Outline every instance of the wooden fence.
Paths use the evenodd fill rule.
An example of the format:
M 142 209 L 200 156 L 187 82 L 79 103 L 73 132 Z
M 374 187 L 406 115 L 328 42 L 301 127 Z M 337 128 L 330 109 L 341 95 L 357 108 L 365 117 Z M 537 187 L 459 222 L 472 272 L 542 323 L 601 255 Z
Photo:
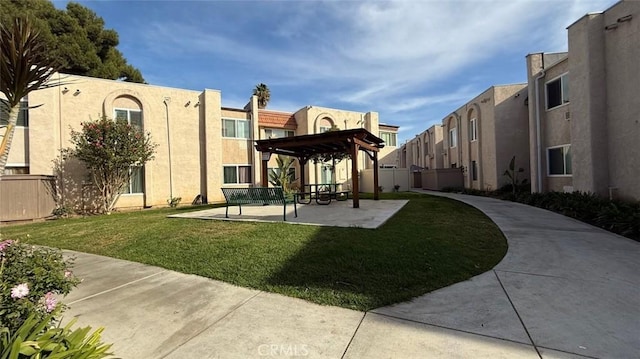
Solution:
M 36 175 L 5 175 L 0 177 L 0 222 L 21 221 L 25 221 L 50 217 L 56 206 L 56 189 L 54 176 Z

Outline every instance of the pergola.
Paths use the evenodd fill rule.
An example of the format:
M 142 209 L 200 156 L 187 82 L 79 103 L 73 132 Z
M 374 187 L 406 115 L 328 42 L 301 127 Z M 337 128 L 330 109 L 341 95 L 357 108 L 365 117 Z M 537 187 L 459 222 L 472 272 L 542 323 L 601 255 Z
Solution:
M 363 151 L 373 160 L 374 174 L 374 199 L 379 200 L 378 173 L 378 151 L 384 147 L 384 141 L 363 128 L 338 131 L 330 131 L 319 134 L 306 135 L 283 138 L 256 140 L 255 148 L 262 153 L 261 180 L 264 185 L 268 183 L 268 160 L 272 154 L 279 154 L 297 158 L 299 163 L 301 172 L 300 179 L 300 187 L 304 188 L 306 182 L 304 169 L 307 162 L 314 154 L 334 153 L 338 152 L 348 154 L 352 160 L 352 178 L 353 208 L 359 208 L 359 185 L 357 151 Z

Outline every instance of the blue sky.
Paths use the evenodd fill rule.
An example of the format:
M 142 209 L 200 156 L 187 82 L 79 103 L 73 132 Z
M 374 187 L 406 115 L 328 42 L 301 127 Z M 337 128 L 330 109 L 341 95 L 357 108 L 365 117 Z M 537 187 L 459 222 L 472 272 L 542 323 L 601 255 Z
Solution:
M 526 82 L 525 57 L 528 53 L 567 51 L 566 27 L 588 12 L 602 11 L 614 4 L 616 0 L 547 0 L 331 1 L 79 1 L 104 19 L 106 28 L 116 29 L 120 36 L 120 49 L 131 64 L 140 69 L 147 82 L 155 85 L 200 90 L 207 88 L 222 90 L 223 107 L 244 107 L 257 83 L 266 83 L 271 91 L 270 110 L 293 111 L 307 105 L 312 105 L 358 111 L 378 111 L 381 123 L 400 125 L 400 142 L 413 137 L 492 85 Z M 54 1 L 57 7 L 64 8 L 67 1 Z

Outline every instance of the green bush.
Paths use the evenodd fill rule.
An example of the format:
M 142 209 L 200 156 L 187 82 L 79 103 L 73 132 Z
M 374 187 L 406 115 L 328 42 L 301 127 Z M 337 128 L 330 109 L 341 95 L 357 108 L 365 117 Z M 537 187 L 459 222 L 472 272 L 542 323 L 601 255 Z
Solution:
M 37 319 L 48 317 L 51 318 L 50 313 L 59 313 L 64 309 L 62 304 L 58 302 L 57 297 L 67 295 L 80 281 L 71 273 L 72 259 L 65 261 L 60 250 L 45 248 L 35 247 L 10 240 L 0 241 L 0 327 L 6 327 L 11 333 L 22 325 L 29 315 L 35 315 Z
M 24 359 L 28 358 L 39 359 L 100 359 L 111 355 L 108 351 L 112 345 L 101 343 L 102 327 L 91 333 L 91 327 L 80 328 L 74 330 L 70 329 L 75 323 L 75 319 L 64 327 L 51 327 L 50 324 L 60 312 L 60 307 L 51 313 L 39 317 L 35 311 L 27 318 L 13 332 L 6 327 L 0 328 L 0 359 Z

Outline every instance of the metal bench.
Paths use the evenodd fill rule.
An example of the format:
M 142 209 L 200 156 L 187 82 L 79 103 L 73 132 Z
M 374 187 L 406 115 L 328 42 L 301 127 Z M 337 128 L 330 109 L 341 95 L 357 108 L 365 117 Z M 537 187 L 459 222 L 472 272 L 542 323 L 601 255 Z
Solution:
M 293 202 L 295 217 L 297 217 L 297 209 L 295 197 L 288 199 L 281 187 L 249 187 L 247 188 L 221 188 L 226 200 L 226 208 L 225 217 L 228 218 L 228 210 L 230 205 L 235 205 L 239 206 L 239 215 L 242 215 L 242 205 L 265 205 L 278 204 L 283 205 L 283 218 L 286 222 L 286 205 Z

